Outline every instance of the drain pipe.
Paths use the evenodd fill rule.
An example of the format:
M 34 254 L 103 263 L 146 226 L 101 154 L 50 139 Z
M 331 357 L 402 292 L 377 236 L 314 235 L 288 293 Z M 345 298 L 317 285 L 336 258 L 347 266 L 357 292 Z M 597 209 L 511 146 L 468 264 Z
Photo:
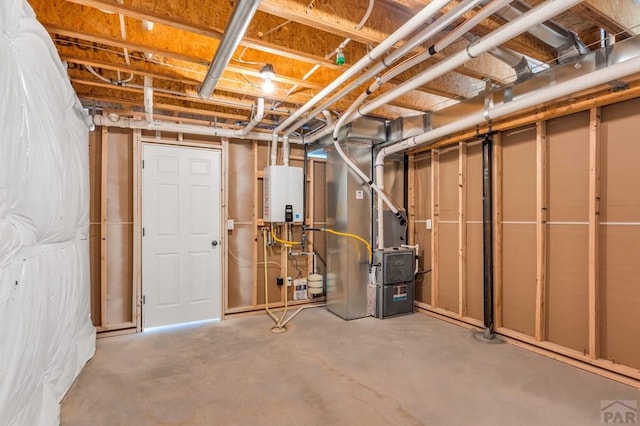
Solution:
M 144 79 L 144 103 L 145 121 L 149 124 L 153 122 L 153 78 L 145 74 Z
M 449 0 L 434 0 L 426 6 L 419 12 L 397 30 L 379 44 L 365 56 L 347 70 L 331 83 L 324 88 L 305 104 L 273 130 L 274 135 L 283 132 L 304 114 L 333 91 L 352 78 L 369 65 L 392 48 L 397 43 L 406 37 L 417 29 L 449 3 Z
M 260 0 L 239 0 L 234 10 L 213 58 L 202 85 L 197 92 L 199 96 L 206 99 L 210 97 L 229 62 L 234 52 L 244 35 L 260 3 Z
M 410 40 L 384 58 L 360 76 L 345 86 L 337 93 L 325 101 L 305 117 L 302 118 L 292 125 L 287 127 L 291 130 L 295 130 L 307 123 L 311 118 L 315 116 L 376 75 L 388 68 L 413 49 L 428 40 L 435 36 L 458 19 L 463 14 L 485 0 L 466 0 L 455 7 L 432 23 Z M 502 7 L 503 6 L 513 0 L 501 0 Z
M 527 95 L 507 103 L 496 105 L 479 112 L 468 115 L 464 118 L 454 122 L 386 147 L 380 150 L 375 161 L 376 177 L 382 179 L 384 175 L 384 160 L 389 155 L 432 142 L 445 136 L 471 128 L 482 123 L 491 121 L 516 112 L 544 104 L 553 100 L 566 96 L 640 72 L 640 55 L 630 59 L 583 75 L 572 80 L 534 91 Z M 378 211 L 378 221 L 383 222 L 383 215 Z
M 484 299 L 483 309 L 484 337 L 488 339 L 492 338 L 494 330 L 494 309 L 493 302 L 494 298 L 493 289 L 493 180 L 493 141 L 492 137 L 493 133 L 491 130 L 484 135 L 482 143 L 483 194 L 483 291 Z

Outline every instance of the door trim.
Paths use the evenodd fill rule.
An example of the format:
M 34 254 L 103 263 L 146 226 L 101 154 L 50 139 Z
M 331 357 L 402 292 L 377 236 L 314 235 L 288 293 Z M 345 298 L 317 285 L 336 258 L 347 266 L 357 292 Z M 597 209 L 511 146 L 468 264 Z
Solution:
M 135 309 L 136 332 L 143 332 L 142 323 L 142 143 L 189 148 L 196 148 L 220 151 L 222 168 L 221 173 L 221 204 L 220 225 L 222 246 L 223 252 L 221 258 L 221 313 L 220 320 L 224 320 L 227 308 L 227 285 L 228 281 L 227 260 L 228 244 L 226 226 L 228 215 L 227 207 L 228 195 L 228 141 L 224 138 L 221 143 L 217 141 L 210 143 L 179 140 L 169 140 L 143 136 L 140 129 L 134 129 L 133 134 L 133 156 L 134 164 L 133 209 L 134 220 L 133 231 L 133 285 L 134 289 L 133 302 Z

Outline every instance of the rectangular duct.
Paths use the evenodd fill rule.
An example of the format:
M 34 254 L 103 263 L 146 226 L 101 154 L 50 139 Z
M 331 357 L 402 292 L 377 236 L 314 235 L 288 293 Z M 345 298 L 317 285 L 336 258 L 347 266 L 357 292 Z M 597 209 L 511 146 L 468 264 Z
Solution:
M 346 320 L 355 319 L 367 316 L 368 253 L 366 247 L 357 240 L 327 234 L 327 306 L 328 310 Z M 327 227 L 337 231 L 355 234 L 369 241 L 371 240 L 372 198 L 370 188 L 357 177 L 333 148 L 329 147 L 327 151 L 326 175 L 327 179 Z M 372 142 L 361 141 L 357 142 L 350 141 L 343 143 L 343 149 L 357 164 L 362 170 L 371 172 L 372 164 Z

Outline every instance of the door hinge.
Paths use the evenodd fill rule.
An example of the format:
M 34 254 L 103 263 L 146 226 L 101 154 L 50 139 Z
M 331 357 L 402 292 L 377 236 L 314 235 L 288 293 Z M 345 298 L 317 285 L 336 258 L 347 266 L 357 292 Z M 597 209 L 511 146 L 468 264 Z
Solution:
M 146 296 L 144 295 L 142 295 L 141 303 L 144 305 L 146 302 Z
M 143 226 L 142 231 L 142 235 L 144 238 L 145 234 L 145 229 Z
M 142 160 L 142 169 L 144 169 L 145 162 L 146 161 Z

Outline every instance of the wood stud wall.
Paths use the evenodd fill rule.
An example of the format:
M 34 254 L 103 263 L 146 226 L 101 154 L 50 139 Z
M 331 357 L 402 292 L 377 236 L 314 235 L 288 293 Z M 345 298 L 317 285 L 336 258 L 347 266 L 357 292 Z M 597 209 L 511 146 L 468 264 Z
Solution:
M 223 226 L 225 248 L 223 278 L 223 315 L 237 314 L 264 309 L 264 290 L 262 244 L 262 171 L 268 160 L 267 142 L 236 140 L 211 141 L 206 138 L 190 135 L 186 141 L 181 134 L 101 128 L 90 135 L 91 221 L 90 229 L 91 265 L 91 303 L 93 320 L 101 336 L 141 331 L 141 282 L 140 255 L 142 227 L 141 222 L 141 179 L 140 168 L 142 143 L 159 143 L 183 146 L 221 149 L 223 153 L 223 216 L 235 220 L 235 230 L 229 231 Z M 309 206 L 307 220 L 317 226 L 324 226 L 324 160 L 312 159 L 309 163 L 307 182 Z M 274 277 L 284 273 L 277 265 L 286 260 L 289 275 L 295 277 L 295 261 L 277 246 L 268 248 L 269 296 L 270 306 L 277 308 L 283 305 L 284 291 L 289 291 L 288 298 L 292 299 L 292 288 L 277 288 Z M 324 235 L 309 235 L 310 249 L 315 248 L 323 259 L 325 255 Z M 303 149 L 294 144 L 291 148 L 291 166 L 302 166 Z M 296 262 L 305 277 L 311 269 L 311 260 L 301 257 Z M 301 235 L 299 225 L 294 234 L 298 241 Z M 320 273 L 324 272 L 319 260 Z
M 567 360 L 577 360 L 616 374 L 614 378 L 628 377 L 635 386 L 640 378 L 640 267 L 636 260 L 640 252 L 640 196 L 635 188 L 640 175 L 637 165 L 640 154 L 633 137 L 640 129 L 631 113 L 640 109 L 640 98 L 538 123 L 534 126 L 507 130 L 494 136 L 494 248 L 495 322 L 498 332 L 515 342 L 550 351 Z M 420 243 L 422 256 L 416 306 L 476 326 L 482 325 L 481 311 L 473 307 L 479 294 L 476 262 L 480 246 L 475 236 L 478 225 L 476 192 L 478 188 L 477 152 L 470 141 L 459 142 L 454 150 L 442 147 L 409 156 L 410 243 Z M 138 233 L 140 224 L 129 220 L 122 209 L 109 210 L 110 194 L 123 187 L 134 188 L 129 205 L 132 217 L 139 215 L 139 201 L 130 163 L 141 157 L 136 143 L 125 149 L 133 136 L 104 130 L 93 133 L 90 141 L 92 204 L 91 220 L 92 310 L 99 332 L 138 331 L 140 324 L 137 255 L 132 253 L 130 266 L 121 263 L 130 251 L 137 252 L 140 241 L 127 239 L 127 232 Z M 246 277 L 230 266 L 225 295 L 225 314 L 235 314 L 265 308 L 261 262 L 287 260 L 279 249 L 270 249 L 269 258 L 262 259 L 261 213 L 262 207 L 262 170 L 269 156 L 265 142 L 233 141 L 224 145 L 225 156 L 243 167 L 224 171 L 230 182 L 251 168 L 242 200 L 251 199 L 250 215 L 236 223 L 250 232 L 238 242 L 251 264 Z M 308 222 L 320 227 L 324 222 L 321 205 L 324 195 L 323 177 L 324 161 L 310 160 L 308 174 Z M 269 295 L 274 307 L 282 306 L 283 290 L 269 283 Z M 123 294 L 120 280 L 111 278 L 127 270 L 131 271 L 128 295 Z M 308 241 L 322 253 L 324 249 L 323 237 L 311 234 Z M 451 272 L 442 268 L 449 263 L 454 266 L 456 280 L 446 279 Z M 292 164 L 301 165 L 301 153 L 293 150 Z M 128 244 L 133 250 L 123 252 L 113 245 Z M 169 135 L 175 144 L 181 143 L 181 135 Z M 270 282 L 282 271 L 269 270 Z M 443 241 L 456 245 L 455 254 Z M 312 267 L 309 259 L 302 267 L 307 271 Z M 137 133 L 135 139 L 154 136 Z M 431 230 L 426 229 L 426 220 L 432 220 Z M 235 237 L 228 236 L 231 247 Z M 290 260 L 286 268 L 294 270 Z
M 640 269 L 637 259 L 640 249 L 640 196 L 638 191 L 640 150 L 633 141 L 640 128 L 632 112 L 640 110 L 640 98 L 569 115 L 498 133 L 494 138 L 494 272 L 496 327 L 498 332 L 512 341 L 576 364 L 640 388 L 640 323 L 637 319 L 640 303 Z M 416 304 L 418 309 L 476 326 L 482 325 L 482 312 L 471 308 L 478 296 L 473 279 L 478 273 L 471 260 L 482 248 L 473 240 L 475 195 L 483 177 L 475 170 L 473 140 L 456 143 L 458 178 L 457 185 L 452 184 L 442 162 L 451 160 L 448 147 L 411 154 L 409 160 L 409 204 L 414 210 L 410 216 L 410 242 L 430 246 L 431 252 L 421 269 L 430 268 L 431 293 L 427 295 L 419 288 L 427 281 L 426 277 L 419 278 Z M 453 195 L 457 194 L 457 288 L 458 306 L 442 305 L 442 294 L 451 294 L 453 285 L 442 268 L 449 268 L 453 259 L 449 251 L 443 248 L 443 227 L 451 226 L 451 218 L 443 218 L 443 203 Z M 432 218 L 432 230 L 425 230 L 425 221 Z M 428 209 L 423 200 L 432 200 Z

